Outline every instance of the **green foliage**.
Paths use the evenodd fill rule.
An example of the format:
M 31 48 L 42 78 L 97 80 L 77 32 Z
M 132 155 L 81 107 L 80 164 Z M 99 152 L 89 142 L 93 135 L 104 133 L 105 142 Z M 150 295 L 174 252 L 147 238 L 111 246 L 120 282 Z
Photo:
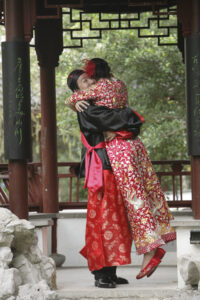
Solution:
M 143 126 L 141 137 L 149 153 L 151 159 L 156 160 L 179 159 L 183 159 L 187 158 L 186 135 L 186 116 L 184 72 L 184 68 L 181 55 L 176 46 L 158 46 L 156 39 L 139 39 L 135 30 L 123 30 L 119 31 L 111 31 L 103 32 L 103 40 L 86 40 L 83 49 L 69 49 L 65 50 L 60 58 L 60 64 L 57 70 L 57 110 L 58 132 L 66 146 L 66 160 L 77 160 L 81 148 L 79 130 L 77 125 L 76 114 L 65 107 L 64 103 L 66 98 L 71 94 L 67 87 L 66 80 L 68 75 L 73 69 L 82 67 L 82 60 L 86 58 L 101 57 L 108 61 L 115 76 L 121 79 L 127 84 L 129 96 L 129 105 L 145 117 L 146 122 Z M 93 21 L 99 22 L 94 16 Z M 141 22 L 146 22 L 145 18 Z M 70 42 L 68 39 L 65 44 Z
M 80 134 L 76 114 L 64 105 L 65 100 L 71 93 L 67 86 L 67 76 L 73 69 L 82 67 L 82 60 L 86 58 L 101 57 L 108 61 L 115 76 L 121 79 L 127 84 L 129 96 L 129 105 L 145 117 L 146 122 L 143 126 L 141 137 L 149 153 L 151 159 L 156 160 L 179 159 L 183 159 L 187 158 L 186 134 L 186 110 L 184 90 L 184 67 L 181 56 L 176 46 L 165 47 L 158 47 L 156 39 L 141 39 L 137 37 L 137 32 L 133 30 L 122 30 L 120 31 L 104 31 L 102 40 L 93 39 L 85 40 L 83 48 L 73 49 L 65 49 L 60 58 L 60 62 L 56 74 L 57 100 L 58 156 L 58 161 L 79 161 L 81 149 Z M 32 128 L 34 161 L 39 161 L 40 105 L 39 69 L 34 49 L 31 49 L 31 82 L 32 104 Z M 3 161 L 3 142 L 2 99 L 0 99 L 0 160 Z M 67 17 L 64 21 L 64 27 L 77 27 L 77 23 L 71 23 Z M 96 14 L 92 14 L 93 26 L 101 26 Z M 64 45 L 71 44 L 69 34 L 65 32 L 64 39 Z M 140 25 L 146 26 L 147 20 L 144 13 Z M 156 32 L 156 24 L 152 21 L 151 33 Z M 85 26 L 84 35 L 93 35 L 87 27 Z M 79 11 L 74 11 L 75 16 L 79 14 Z M 143 34 L 148 33 L 145 28 Z M 82 17 L 87 18 L 87 14 Z M 175 38 L 175 34 L 171 39 Z

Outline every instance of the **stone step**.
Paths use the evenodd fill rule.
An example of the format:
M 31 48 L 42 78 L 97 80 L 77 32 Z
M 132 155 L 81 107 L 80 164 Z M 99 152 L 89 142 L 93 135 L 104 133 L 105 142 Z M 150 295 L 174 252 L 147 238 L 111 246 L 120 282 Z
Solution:
M 187 294 L 187 298 L 183 298 L 183 295 L 179 296 L 179 291 L 177 287 L 177 271 L 175 267 L 160 266 L 152 276 L 148 278 L 144 278 L 140 280 L 136 280 L 136 276 L 140 268 L 132 267 L 118 267 L 117 275 L 129 279 L 129 285 L 119 285 L 113 289 L 104 289 L 95 287 L 93 275 L 89 272 L 87 268 L 59 268 L 57 271 L 57 284 L 58 288 L 57 292 L 59 300 L 73 300 L 77 299 L 82 300 L 118 300 L 116 299 L 125 300 L 163 300 L 170 300 L 174 299 L 181 300 L 190 300 L 188 292 Z
M 119 285 L 113 289 L 108 289 L 98 288 L 94 286 L 94 277 L 85 267 L 77 268 L 66 267 L 57 269 L 57 294 L 59 300 L 126 300 L 200 300 L 200 290 L 183 290 L 178 289 L 177 274 L 177 268 L 173 266 L 168 266 L 161 264 L 149 279 L 146 277 L 140 280 L 136 280 L 136 276 L 139 271 L 139 267 L 131 266 L 121 266 L 117 268 L 117 275 L 125 278 L 129 280 L 129 285 Z
M 199 300 L 200 298 L 200 292 L 191 290 L 185 291 L 181 291 L 181 290 L 174 292 L 176 291 L 170 290 L 160 290 L 154 291 L 146 289 L 138 290 L 136 288 L 135 292 L 127 290 L 127 291 L 120 292 L 120 290 L 116 291 L 111 290 L 113 291 L 99 292 L 91 293 L 91 291 L 86 292 L 88 293 L 82 293 L 80 290 L 80 293 L 68 294 L 69 295 L 59 293 L 58 295 L 58 299 L 61 300 Z
M 58 295 L 59 300 L 78 300 L 76 299 L 83 300 L 119 300 L 164 300 L 162 299 L 169 300 L 174 300 L 175 292 L 172 290 L 157 290 L 153 291 L 148 289 L 132 289 L 130 288 L 125 290 L 123 289 L 118 288 L 116 289 L 105 290 L 107 289 L 89 290 L 84 292 L 82 291 L 73 291 L 65 293 L 63 292 L 64 293 L 59 292 Z M 186 298 L 184 300 L 191 300 L 187 298 Z M 179 300 L 183 300 L 184 299 L 182 298 Z M 179 298 L 176 297 L 176 299 L 179 299 Z

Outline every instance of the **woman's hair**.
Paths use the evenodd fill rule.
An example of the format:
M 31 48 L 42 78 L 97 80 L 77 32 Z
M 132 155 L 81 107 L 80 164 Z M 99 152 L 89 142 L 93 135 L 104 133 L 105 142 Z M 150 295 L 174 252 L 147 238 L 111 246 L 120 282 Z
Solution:
M 67 79 L 67 84 L 70 89 L 74 92 L 74 91 L 79 89 L 77 82 L 78 79 L 84 72 L 85 74 L 84 70 L 80 69 L 75 69 L 77 70 L 72 71 L 69 75 Z
M 91 63 L 92 61 L 95 65 L 94 72 L 92 76 L 90 77 L 94 78 L 97 81 L 102 78 L 110 78 L 111 76 L 111 70 L 108 64 L 104 59 L 98 58 L 93 58 L 92 60 L 91 58 Z

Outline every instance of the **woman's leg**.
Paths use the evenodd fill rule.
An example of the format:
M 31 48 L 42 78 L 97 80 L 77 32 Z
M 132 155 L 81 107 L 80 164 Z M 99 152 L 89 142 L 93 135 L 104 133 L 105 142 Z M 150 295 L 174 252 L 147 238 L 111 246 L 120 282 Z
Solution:
M 119 140 L 115 139 L 108 143 L 106 147 L 110 161 L 112 166 L 116 181 L 121 190 L 133 236 L 137 253 L 140 254 L 149 253 L 144 256 L 143 266 L 145 266 L 154 254 L 153 250 L 171 240 L 175 239 L 175 233 L 174 229 L 170 227 L 169 223 L 171 216 L 163 194 L 161 190 L 160 185 L 150 162 L 144 146 L 140 139 L 132 140 Z

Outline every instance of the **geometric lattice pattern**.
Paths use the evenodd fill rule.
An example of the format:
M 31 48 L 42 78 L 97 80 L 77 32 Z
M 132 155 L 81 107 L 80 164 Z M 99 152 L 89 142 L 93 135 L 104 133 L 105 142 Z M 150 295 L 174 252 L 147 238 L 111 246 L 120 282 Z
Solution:
M 176 6 L 171 8 L 163 9 L 159 11 L 154 11 L 151 13 L 120 13 L 116 14 L 100 13 L 90 13 L 68 8 L 62 8 L 63 22 L 63 29 L 64 35 L 67 35 L 67 43 L 63 48 L 79 48 L 83 47 L 84 40 L 89 39 L 101 39 L 103 31 L 110 30 L 125 30 L 129 29 L 136 30 L 139 38 L 156 38 L 158 41 L 158 45 L 177 45 L 177 18 L 173 17 L 176 13 Z M 141 26 L 141 22 L 146 26 Z

